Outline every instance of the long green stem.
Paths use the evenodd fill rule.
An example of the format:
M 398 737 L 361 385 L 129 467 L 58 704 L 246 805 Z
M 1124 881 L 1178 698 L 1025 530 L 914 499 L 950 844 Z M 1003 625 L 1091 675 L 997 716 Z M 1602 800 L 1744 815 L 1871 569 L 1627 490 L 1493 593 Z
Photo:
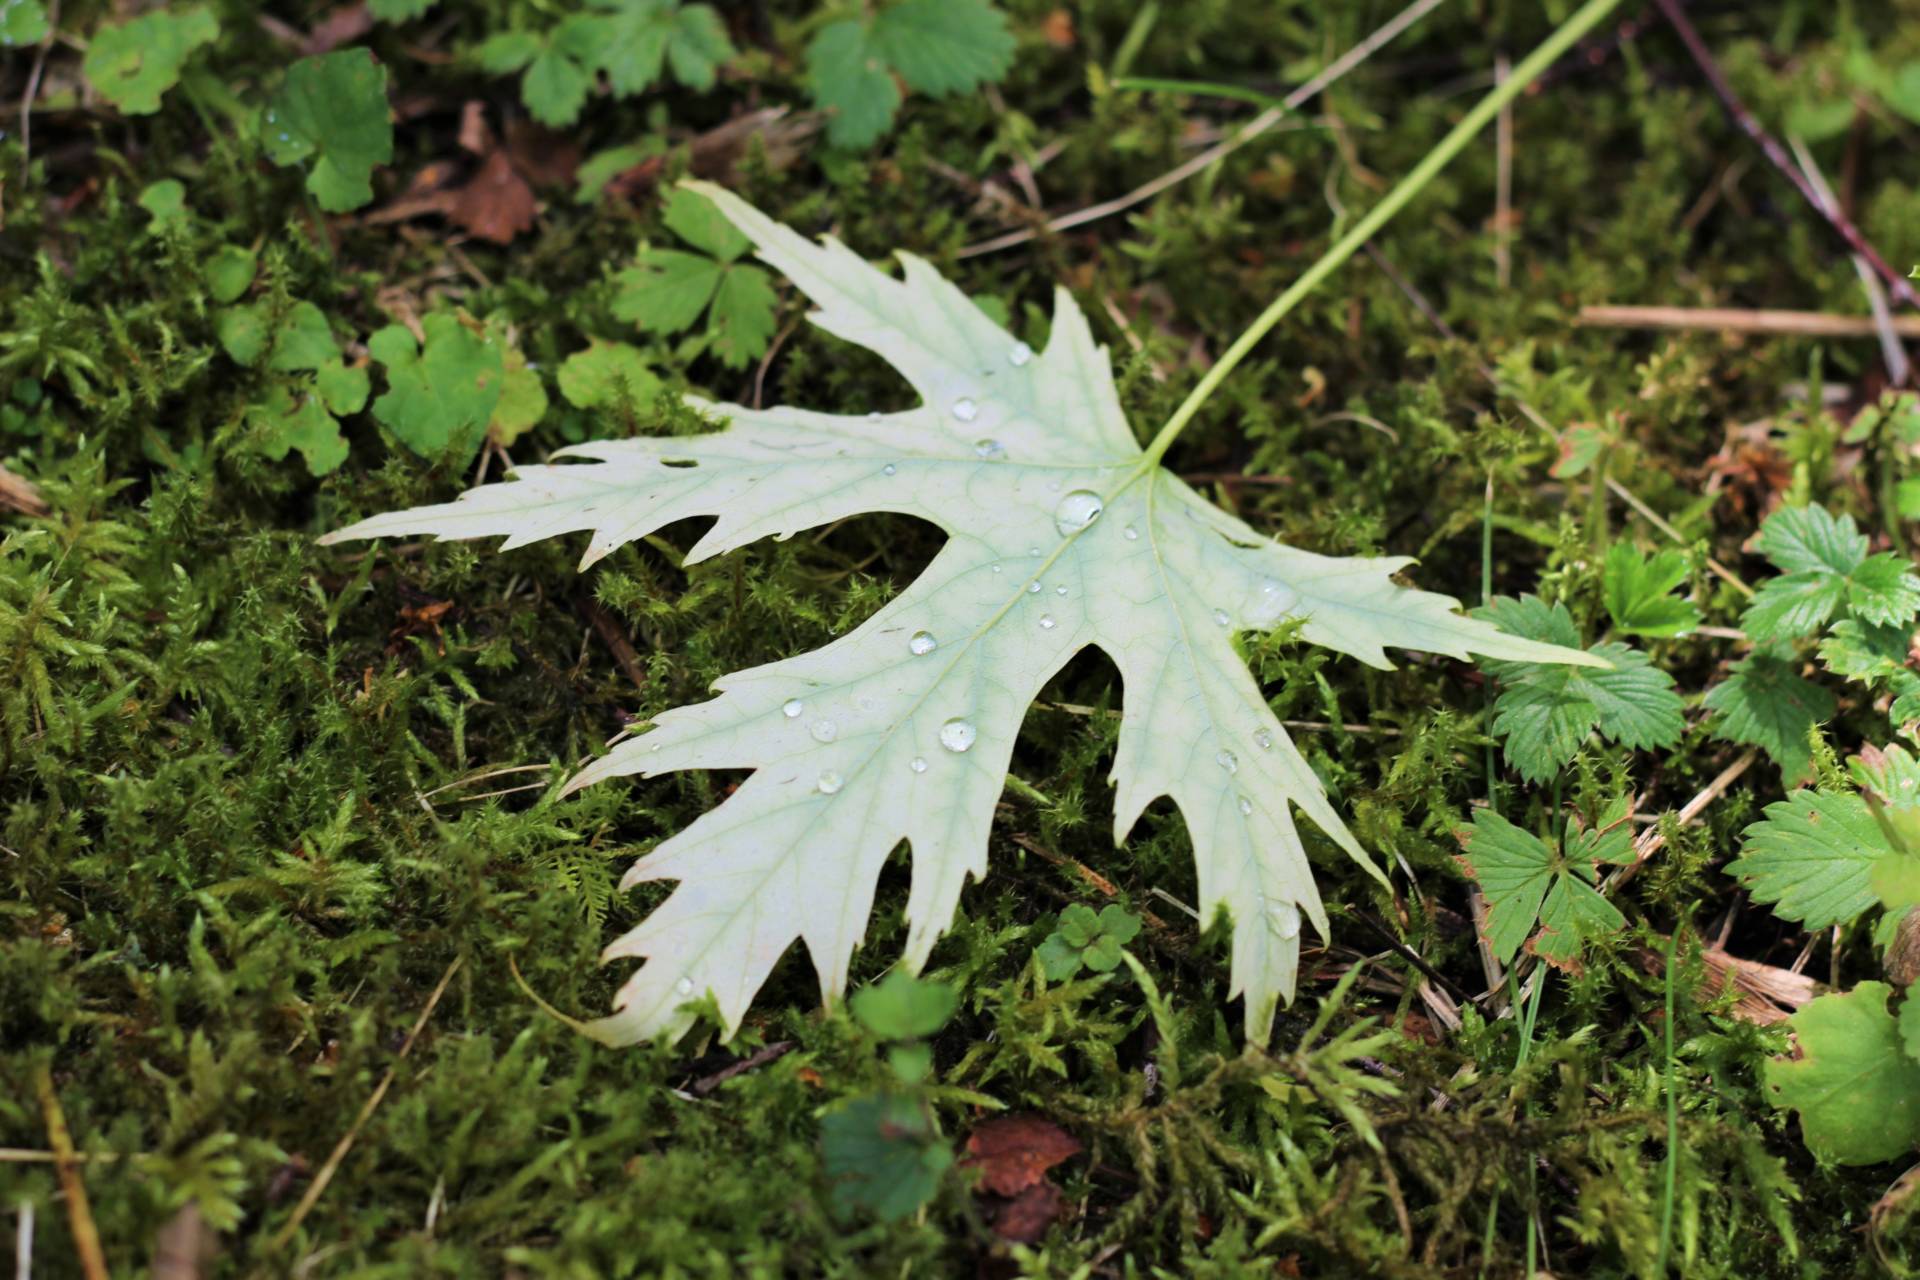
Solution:
M 1461 120 L 1379 204 L 1372 208 L 1269 306 L 1206 373 L 1157 434 L 1146 449 L 1147 465 L 1155 465 L 1207 400 L 1271 329 L 1391 220 L 1479 134 L 1506 106 L 1616 7 L 1620 0 L 1590 0 L 1513 69 L 1512 74 L 1477 104 Z

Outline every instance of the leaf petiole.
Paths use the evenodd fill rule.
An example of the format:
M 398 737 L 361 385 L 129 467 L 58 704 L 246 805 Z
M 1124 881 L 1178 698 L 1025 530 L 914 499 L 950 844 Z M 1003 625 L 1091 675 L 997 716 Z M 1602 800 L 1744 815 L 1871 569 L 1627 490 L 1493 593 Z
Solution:
M 1590 0 L 1513 69 L 1513 73 L 1476 104 L 1446 136 L 1377 204 L 1317 260 L 1254 321 L 1205 374 L 1148 445 L 1146 452 L 1147 466 L 1155 466 L 1207 400 L 1261 340 L 1309 294 L 1387 224 L 1483 130 L 1506 106 L 1617 6 L 1619 0 Z

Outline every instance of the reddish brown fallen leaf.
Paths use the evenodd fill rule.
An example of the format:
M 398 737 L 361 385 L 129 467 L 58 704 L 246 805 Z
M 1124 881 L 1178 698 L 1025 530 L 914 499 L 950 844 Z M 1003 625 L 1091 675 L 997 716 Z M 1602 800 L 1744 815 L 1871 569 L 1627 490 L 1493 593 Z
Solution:
M 1042 22 L 1041 29 L 1048 44 L 1057 49 L 1071 49 L 1076 43 L 1075 27 L 1072 14 L 1065 8 L 1055 8 L 1048 13 Z
M 566 136 L 527 121 L 515 120 L 508 123 L 505 130 L 505 148 L 517 171 L 536 188 L 572 188 L 581 159 L 578 145 Z
M 467 100 L 463 107 L 457 141 L 459 146 L 475 155 L 487 155 L 495 149 L 494 137 L 485 119 L 485 105 L 481 100 Z
M 370 31 L 375 23 L 366 3 L 353 3 L 336 7 L 311 29 L 302 46 L 302 53 L 308 56 L 323 54 L 359 39 Z
M 1041 1181 L 1049 1169 L 1082 1151 L 1082 1145 L 1070 1134 L 1047 1118 L 1031 1112 L 992 1118 L 976 1127 L 966 1144 L 970 1156 L 962 1163 L 981 1172 L 981 1186 L 995 1194 L 1012 1197 Z
M 1048 1181 L 1039 1181 L 1027 1188 L 1003 1206 L 993 1218 L 992 1228 L 999 1237 L 1013 1243 L 1030 1244 L 1037 1243 L 1060 1216 L 1064 1205 L 1064 1194 L 1058 1186 Z
M 516 170 L 505 152 L 497 149 L 487 159 L 473 179 L 453 193 L 446 211 L 449 218 L 478 237 L 503 246 L 534 225 L 536 206 L 532 189 Z

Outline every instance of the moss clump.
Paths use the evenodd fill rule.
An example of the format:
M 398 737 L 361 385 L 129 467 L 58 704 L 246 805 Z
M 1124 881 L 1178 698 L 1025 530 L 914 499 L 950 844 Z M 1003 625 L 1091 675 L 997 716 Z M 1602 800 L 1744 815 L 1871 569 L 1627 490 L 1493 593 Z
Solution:
M 1527 49 L 1548 29 L 1533 5 L 1443 9 L 1329 91 L 1308 128 L 1278 131 L 1132 214 L 986 256 L 958 252 L 1000 230 L 1029 173 L 1054 210 L 1112 197 L 1166 171 L 1247 109 L 1218 98 L 1114 90 L 1113 72 L 1293 84 L 1389 16 L 1364 5 L 1053 5 L 1009 4 L 1020 50 L 996 97 L 910 98 L 896 131 L 869 152 L 835 153 L 790 120 L 729 149 L 694 140 L 753 106 L 805 103 L 801 53 L 820 16 L 802 4 L 745 5 L 732 21 L 739 59 L 717 89 L 594 99 L 555 147 L 637 150 L 599 200 L 544 185 L 537 220 L 503 247 L 427 219 L 315 218 L 298 168 L 274 168 L 246 121 L 299 52 L 274 34 L 290 18 L 236 2 L 156 114 L 123 118 L 79 95 L 78 53 L 51 45 L 26 153 L 14 123 L 0 142 L 0 462 L 42 488 L 50 515 L 0 515 L 0 1147 L 47 1148 L 35 1077 L 47 1071 L 82 1154 L 90 1211 L 116 1274 L 148 1265 L 163 1227 L 190 1203 L 216 1256 L 204 1274 L 696 1275 L 877 1274 L 1515 1274 L 1654 1275 L 1663 1202 L 1666 986 L 1643 963 L 1674 929 L 1713 926 L 1743 956 L 1788 965 L 1803 939 L 1744 913 L 1720 866 L 1780 779 L 1762 763 L 1624 891 L 1628 930 L 1549 983 L 1528 1048 L 1480 970 L 1453 834 L 1492 784 L 1515 821 L 1629 791 L 1646 815 L 1677 809 L 1736 754 L 1701 730 L 1657 756 L 1590 742 L 1557 792 L 1489 775 L 1482 678 L 1445 661 L 1378 673 L 1276 637 L 1252 655 L 1274 701 L 1358 831 L 1404 870 L 1390 896 L 1332 856 L 1320 864 L 1336 934 L 1265 1057 L 1236 1042 L 1219 939 L 1165 903 L 1194 896 L 1184 828 L 1170 807 L 1152 811 L 1123 851 L 1108 842 L 1114 672 L 1093 657 L 1069 667 L 1027 722 L 986 882 L 972 887 L 930 970 L 962 995 L 933 1049 L 934 1115 L 957 1142 L 989 1103 L 1050 1116 L 1088 1148 L 1052 1174 L 1065 1210 L 1030 1248 L 998 1241 L 961 1175 L 902 1222 L 832 1214 L 819 1155 L 822 1110 L 892 1085 L 873 1036 L 818 1002 L 806 960 L 789 956 L 736 1043 L 609 1051 L 582 1039 L 531 1000 L 594 1015 L 613 989 L 596 951 L 652 899 L 613 891 L 627 862 L 713 805 L 733 779 L 697 773 L 555 796 L 569 769 L 634 720 L 702 697 L 716 676 L 822 643 L 869 614 L 933 554 L 932 529 L 880 515 L 686 567 L 687 528 L 622 550 L 582 577 L 571 546 L 315 548 L 313 536 L 359 515 L 458 492 L 472 459 L 416 456 L 367 409 L 338 414 L 347 460 L 318 480 L 261 408 L 314 371 L 235 362 L 221 325 L 236 299 L 207 264 L 256 254 L 242 301 L 275 318 L 309 302 L 354 367 L 376 329 L 458 310 L 513 345 L 550 405 L 507 449 L 522 461 L 584 436 L 694 430 L 668 394 L 575 409 L 555 371 L 593 341 L 631 343 L 667 390 L 832 407 L 897 407 L 908 393 L 880 365 L 804 328 L 788 294 L 773 357 L 738 371 L 704 347 L 619 320 L 614 276 L 645 243 L 668 247 L 657 183 L 693 169 L 720 176 L 777 218 L 875 254 L 909 248 L 1018 321 L 1066 282 L 1114 349 L 1132 421 L 1157 424 L 1237 331 L 1451 123 L 1499 49 Z M 1581 474 L 1554 474 L 1558 448 L 1515 408 L 1609 432 L 1611 473 L 1682 533 L 1709 625 L 1733 626 L 1744 600 L 1704 560 L 1762 573 L 1741 549 L 1782 489 L 1855 515 L 1911 551 L 1877 478 L 1839 432 L 1879 385 L 1875 345 L 1583 331 L 1571 314 L 1597 301 L 1861 310 L 1853 269 L 1783 183 L 1748 158 L 1667 32 L 1652 29 L 1558 70 L 1516 110 L 1510 284 L 1496 277 L 1493 140 L 1462 158 L 1376 245 L 1453 332 L 1443 337 L 1378 264 L 1352 264 L 1214 398 L 1170 461 L 1224 505 L 1299 547 L 1420 555 L 1422 584 L 1463 596 L 1536 589 L 1600 620 L 1597 547 L 1665 538 Z M 1888 1172 L 1818 1169 L 1759 1092 L 1757 1065 L 1785 1039 L 1727 1015 L 1686 932 L 1679 985 L 1677 1266 L 1693 1276 L 1868 1275 L 1865 1223 Z M 453 54 L 548 20 L 520 0 L 487 0 L 353 35 L 384 63 L 403 124 L 372 209 L 390 208 L 424 166 L 462 160 L 464 102 L 507 134 L 520 89 Z M 1758 111 L 1778 123 L 1865 48 L 1889 67 L 1920 56 L 1920 6 L 1817 10 L 1784 0 L 1720 18 L 1707 32 Z M 1888 253 L 1920 258 L 1920 181 L 1904 131 L 1873 112 L 1818 152 Z M 1067 905 L 1106 903 L 1084 866 L 1150 924 L 1131 945 L 1159 999 L 1127 970 L 1048 984 L 1033 959 Z M 82 1275 L 51 1164 L 0 1160 L 0 1235 L 34 1210 L 36 1276 Z M 1320 1041 L 1374 1018 L 1394 1033 L 1330 1076 L 1295 1052 L 1335 976 L 1369 959 Z M 1648 646 L 1689 697 L 1721 679 L 1734 649 L 1701 635 Z M 885 873 L 858 981 L 900 948 L 906 872 Z M 1843 752 L 1889 735 L 1883 707 L 1843 693 L 1825 736 Z M 393 1081 L 310 1210 L 295 1207 L 386 1075 Z M 1416 991 L 1425 980 L 1462 1005 L 1460 1030 L 1434 1033 Z M 1850 982 L 1874 963 L 1865 939 L 1847 938 L 1831 963 Z M 19 103 L 36 57 L 0 67 L 0 100 Z M 1494 579 L 1482 584 L 1480 534 L 1491 479 Z M 79 4 L 60 23 L 84 37 L 107 6 Z

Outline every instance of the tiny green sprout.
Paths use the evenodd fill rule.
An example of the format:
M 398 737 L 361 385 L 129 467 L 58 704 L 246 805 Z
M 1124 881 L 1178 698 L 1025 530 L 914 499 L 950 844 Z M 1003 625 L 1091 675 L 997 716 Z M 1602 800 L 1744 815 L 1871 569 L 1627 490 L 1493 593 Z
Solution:
M 1097 914 L 1085 904 L 1073 904 L 1063 912 L 1056 928 L 1036 951 L 1048 979 L 1057 982 L 1070 979 L 1083 968 L 1096 973 L 1110 973 L 1120 965 L 1123 947 L 1137 935 L 1141 927 L 1141 919 L 1116 904 L 1108 904 Z

